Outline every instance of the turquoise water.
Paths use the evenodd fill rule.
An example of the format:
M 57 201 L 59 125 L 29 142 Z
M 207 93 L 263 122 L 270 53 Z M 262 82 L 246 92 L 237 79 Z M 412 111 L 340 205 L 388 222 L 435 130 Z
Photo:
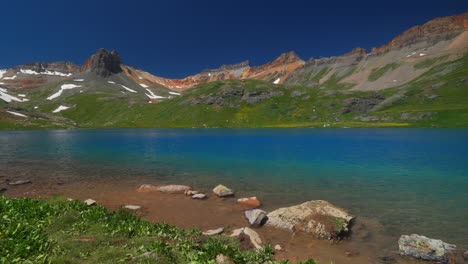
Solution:
M 59 179 L 63 181 L 131 181 L 137 183 L 174 183 L 191 184 L 199 188 L 209 189 L 220 182 L 236 190 L 238 195 L 254 195 L 262 199 L 267 210 L 315 199 L 327 200 L 347 209 L 356 215 L 375 219 L 384 225 L 386 232 L 396 236 L 406 233 L 419 233 L 468 247 L 468 231 L 466 227 L 468 215 L 468 129 L 121 129 L 115 130 L 5 131 L 0 133 L 0 175 L 16 175 L 42 181 Z

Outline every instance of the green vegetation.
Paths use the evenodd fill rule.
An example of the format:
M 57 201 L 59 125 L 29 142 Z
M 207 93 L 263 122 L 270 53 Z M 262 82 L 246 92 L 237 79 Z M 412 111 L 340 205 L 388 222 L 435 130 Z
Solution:
M 388 72 L 390 72 L 396 69 L 401 65 L 397 63 L 391 63 L 381 67 L 372 69 L 371 73 L 369 74 L 368 79 L 370 81 L 375 81 L 379 79 L 381 77 Z
M 450 55 L 445 55 L 447 56 L 443 56 L 430 59 L 427 59 L 415 64 L 413 67 L 413 68 L 417 70 L 431 67 L 432 66 L 439 62 L 446 60 L 449 56 Z
M 18 104 L 18 109 L 12 109 L 32 117 L 28 118 L 19 117 L 0 111 L 0 129 L 80 128 L 192 128 L 301 127 L 468 127 L 468 89 L 466 89 L 468 72 L 468 55 L 458 60 L 438 64 L 414 80 L 401 86 L 377 91 L 349 91 L 350 85 L 341 83 L 343 76 L 332 75 L 328 81 L 315 88 L 301 85 L 276 85 L 270 82 L 257 80 L 234 80 L 218 81 L 201 84 L 169 100 L 149 104 L 147 98 L 121 93 L 114 90 L 98 86 L 95 91 L 65 96 L 59 101 L 43 100 L 42 94 L 49 95 L 55 91 L 32 91 L 28 95 L 32 102 Z M 358 98 L 365 105 L 366 100 L 372 99 L 375 95 L 385 99 L 394 96 L 394 100 L 385 101 L 377 107 L 370 105 L 358 110 L 345 111 L 347 101 Z M 51 114 L 52 110 L 63 103 L 74 107 L 56 114 Z M 387 65 L 376 72 L 381 74 L 387 70 L 396 67 Z M 322 69 L 322 75 L 329 70 Z M 43 118 L 34 115 L 48 115 Z M 34 109 L 34 105 L 39 105 L 39 109 Z M 370 115 L 373 120 L 366 120 Z
M 0 263 L 130 263 L 194 263 L 215 263 L 214 259 L 219 253 L 230 257 L 237 263 L 290 263 L 286 261 L 280 262 L 273 261 L 273 251 L 271 246 L 267 245 L 260 251 L 251 250 L 245 251 L 241 250 L 239 242 L 232 238 L 224 236 L 205 237 L 199 230 L 184 230 L 164 223 L 152 224 L 145 220 L 139 218 L 130 212 L 123 210 L 113 212 L 101 206 L 90 207 L 77 200 L 69 201 L 61 197 L 55 197 L 39 200 L 28 198 L 14 199 L 0 196 Z M 309 260 L 302 264 L 315 264 L 314 260 Z M 142 257 L 142 253 L 152 252 L 150 256 Z

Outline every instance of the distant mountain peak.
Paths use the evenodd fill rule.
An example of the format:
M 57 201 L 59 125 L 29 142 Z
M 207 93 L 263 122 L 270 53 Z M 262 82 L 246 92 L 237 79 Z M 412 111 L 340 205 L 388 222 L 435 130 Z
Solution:
M 274 62 L 284 64 L 292 63 L 293 62 L 302 61 L 302 60 L 297 54 L 295 51 L 289 51 L 291 52 L 283 53 L 278 57 L 278 58 L 274 60 Z
M 93 55 L 89 58 L 88 58 L 83 67 L 83 71 L 88 71 L 92 72 L 101 77 L 107 77 L 113 74 L 116 74 L 122 72 L 121 63 L 122 65 L 122 61 L 117 51 L 114 50 L 110 52 L 107 49 L 101 48 L 98 52 Z

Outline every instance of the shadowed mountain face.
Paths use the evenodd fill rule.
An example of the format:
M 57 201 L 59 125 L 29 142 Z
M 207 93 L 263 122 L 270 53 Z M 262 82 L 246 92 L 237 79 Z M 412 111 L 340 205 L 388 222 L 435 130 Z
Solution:
M 468 12 L 460 15 L 434 19 L 422 25 L 413 27 L 393 39 L 389 44 L 374 49 L 369 53 L 363 48 L 356 48 L 347 54 L 326 58 L 303 60 L 294 52 L 284 53 L 274 60 L 259 66 L 252 66 L 249 61 L 203 70 L 198 74 L 181 79 L 170 79 L 153 75 L 136 67 L 125 65 L 117 52 L 101 49 L 80 66 L 69 62 L 29 63 L 0 71 L 0 128 L 4 119 L 7 125 L 20 124 L 27 127 L 43 122 L 45 127 L 67 125 L 107 127 L 122 126 L 167 126 L 196 127 L 208 125 L 220 127 L 245 126 L 264 126 L 281 122 L 300 122 L 306 124 L 320 121 L 324 125 L 351 117 L 351 120 L 366 122 L 398 120 L 409 122 L 432 118 L 438 114 L 428 104 L 439 105 L 440 111 L 449 111 L 450 121 L 445 126 L 455 125 L 468 125 L 465 113 L 468 106 L 460 100 L 466 97 L 468 38 Z M 397 115 L 374 115 L 373 112 L 386 111 L 394 105 L 412 104 L 406 108 L 417 113 L 402 112 Z M 237 123 L 226 121 L 234 117 L 212 115 L 217 111 L 229 111 L 239 119 Z M 159 111 L 166 113 L 163 117 L 144 119 L 148 115 L 152 115 Z M 150 104 L 158 103 L 157 110 L 146 112 L 146 107 Z M 268 105 L 273 108 L 255 111 L 250 108 L 263 107 Z M 136 116 L 143 118 L 144 122 L 130 121 Z M 411 108 L 420 103 L 425 104 L 417 111 Z M 132 116 L 128 116 L 132 109 L 140 109 Z M 432 125 L 440 127 L 442 117 Z M 224 118 L 222 123 L 211 121 Z M 36 116 L 39 120 L 31 120 L 30 116 Z M 18 113 L 25 116 L 11 114 L 7 111 Z M 243 107 L 251 107 L 244 113 Z M 99 110 L 105 111 L 99 116 Z

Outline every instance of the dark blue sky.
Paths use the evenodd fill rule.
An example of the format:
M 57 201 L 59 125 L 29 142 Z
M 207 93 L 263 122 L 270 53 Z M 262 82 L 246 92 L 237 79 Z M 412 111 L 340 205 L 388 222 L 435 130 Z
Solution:
M 101 47 L 118 50 L 126 64 L 139 67 L 154 74 L 165 77 L 182 77 L 197 73 L 206 68 L 215 68 L 223 64 L 230 64 L 249 59 L 254 66 L 275 59 L 280 53 L 294 50 L 304 59 L 341 55 L 358 46 L 368 49 L 385 44 L 411 26 L 424 23 L 433 18 L 463 13 L 468 10 L 468 1 L 440 0 L 411 1 L 302 1 L 292 0 L 282 1 L 228 0 L 206 1 L 200 0 L 134 1 L 80 0 L 75 1 L 59 0 L 25 0 L 21 1 L 2 1 L 0 18 L 1 31 L 0 48 L 0 69 L 33 61 L 52 61 L 65 60 L 80 64 Z

